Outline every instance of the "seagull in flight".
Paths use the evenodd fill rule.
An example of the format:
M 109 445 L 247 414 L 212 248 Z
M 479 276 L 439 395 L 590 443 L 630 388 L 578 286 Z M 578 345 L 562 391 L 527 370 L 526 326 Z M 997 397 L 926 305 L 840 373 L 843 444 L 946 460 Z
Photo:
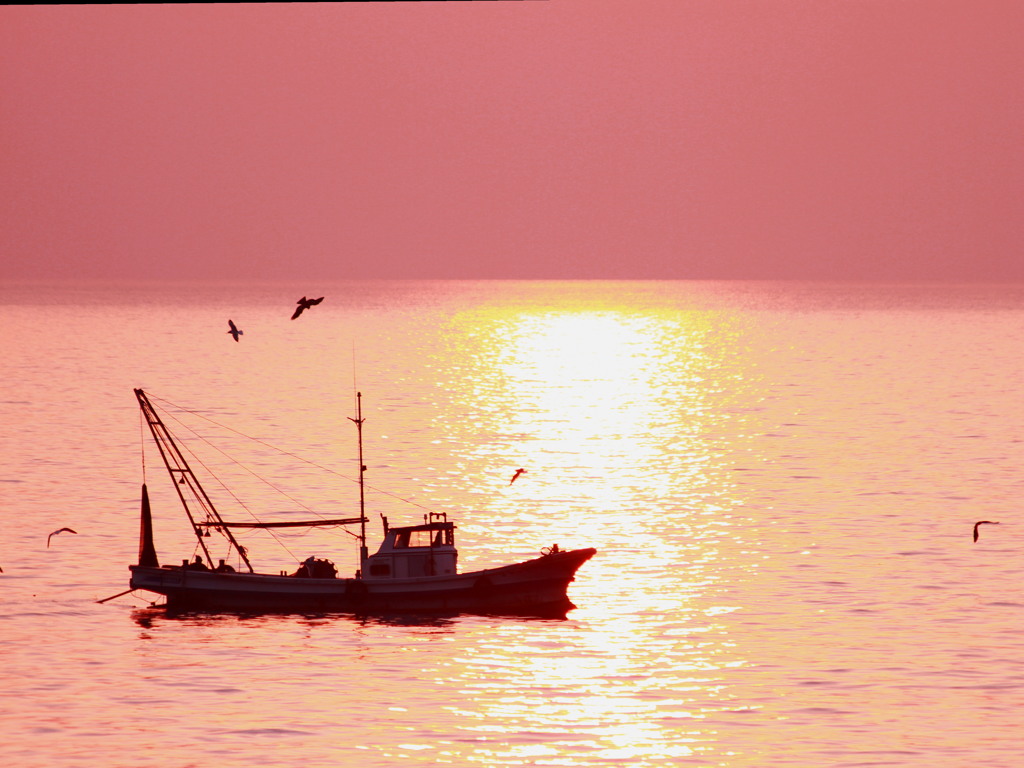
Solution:
M 68 532 L 74 534 L 78 532 L 68 527 L 63 527 L 49 534 L 47 541 L 47 549 L 50 545 L 50 539 L 55 535 L 59 534 L 63 532 Z
M 324 298 L 323 296 L 315 299 L 309 299 L 304 296 L 296 302 L 298 306 L 295 310 L 291 318 L 293 320 L 299 317 L 303 311 L 311 307 L 320 303 Z
M 238 329 L 231 319 L 228 320 L 229 325 L 229 329 L 227 333 L 231 334 L 236 342 L 240 341 L 239 340 L 239 336 L 245 332 L 239 329 Z
M 509 484 L 512 485 L 518 477 L 526 472 L 526 470 L 522 468 L 518 468 L 515 472 L 512 477 Z
M 983 524 L 999 524 L 999 521 L 992 521 L 982 520 L 984 521 L 979 521 L 974 524 L 973 533 L 973 541 L 977 542 L 979 535 L 979 526 Z

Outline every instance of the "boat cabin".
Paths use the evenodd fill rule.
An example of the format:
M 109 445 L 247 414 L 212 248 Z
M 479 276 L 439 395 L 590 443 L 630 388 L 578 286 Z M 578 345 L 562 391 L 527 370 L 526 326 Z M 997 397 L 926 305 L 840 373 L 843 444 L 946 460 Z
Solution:
M 458 555 L 454 539 L 455 524 L 443 519 L 414 526 L 388 528 L 377 552 L 367 558 L 361 578 L 368 580 L 453 575 L 457 573 L 457 561 Z

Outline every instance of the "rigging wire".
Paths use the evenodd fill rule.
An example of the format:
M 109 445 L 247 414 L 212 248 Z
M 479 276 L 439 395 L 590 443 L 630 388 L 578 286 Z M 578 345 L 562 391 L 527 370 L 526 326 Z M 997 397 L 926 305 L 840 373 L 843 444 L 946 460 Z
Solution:
M 284 490 L 228 454 L 193 428 L 172 414 L 164 412 L 167 417 L 177 426 L 193 435 L 197 439 L 219 453 L 225 458 L 310 514 L 322 520 L 327 519 L 320 513 L 315 511 L 288 493 Z M 249 515 L 257 523 L 260 519 L 186 444 L 182 447 Z M 268 531 L 287 551 L 287 548 L 273 531 Z M 357 535 L 346 529 L 342 530 L 353 537 Z
M 227 494 L 231 496 L 240 507 L 254 520 L 260 519 L 252 511 L 210 468 L 188 445 L 182 444 L 178 447 L 188 454 Z M 171 420 L 179 427 L 187 431 L 200 440 L 229 458 L 231 458 L 211 442 L 198 433 L 192 428 L 170 413 L 165 412 L 165 416 Z M 299 559 L 273 531 L 267 531 L 271 536 L 291 558 Z M 249 469 L 239 463 L 235 462 L 244 469 Z M 253 473 L 258 479 L 264 479 Z
M 318 516 L 323 519 L 321 515 L 290 495 L 285 491 L 254 471 L 249 467 L 236 460 L 212 442 L 199 433 L 194 429 L 172 415 L 169 415 L 176 425 L 189 432 L 198 440 L 203 442 L 219 453 L 231 462 L 285 497 L 312 515 Z M 254 520 L 259 520 L 246 506 L 242 501 L 232 494 L 232 495 Z M 205 469 L 213 475 L 212 471 L 203 464 Z M 221 486 L 228 490 L 219 479 Z M 189 454 L 196 456 L 190 449 Z M 196 457 L 201 465 L 202 461 Z
M 203 419 L 220 428 L 227 430 L 247 439 L 336 476 L 354 483 L 359 483 L 358 479 L 349 476 L 299 455 L 283 449 L 218 422 L 199 412 L 186 408 L 149 393 L 150 398 L 164 404 Z M 365 487 L 375 492 L 430 512 L 436 511 L 431 508 L 365 483 Z M 274 485 L 239 463 L 244 468 L 256 477 L 274 489 Z M 205 442 L 209 442 L 186 426 L 192 433 Z M 184 425 L 180 420 L 175 419 L 176 423 Z M 306 509 L 312 514 L 318 514 L 310 510 Z M 293 499 L 296 504 L 303 505 Z

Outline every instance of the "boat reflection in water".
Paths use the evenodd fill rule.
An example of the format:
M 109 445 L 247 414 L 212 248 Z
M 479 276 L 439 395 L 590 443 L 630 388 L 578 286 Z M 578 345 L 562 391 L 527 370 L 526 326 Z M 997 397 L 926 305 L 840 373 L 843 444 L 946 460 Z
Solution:
M 390 527 L 384 517 L 384 540 L 372 556 L 366 548 L 366 519 L 363 498 L 362 418 L 360 405 L 353 420 L 359 430 L 360 516 L 355 518 L 280 522 L 228 522 L 222 518 L 188 464 L 177 443 L 141 388 L 134 392 L 207 562 L 213 563 L 206 541 L 213 532 L 225 536 L 245 570 L 236 570 L 221 560 L 213 569 L 197 554 L 194 561 L 183 560 L 180 565 L 160 565 L 156 554 L 148 492 L 143 484 L 139 562 L 131 567 L 130 589 L 150 591 L 166 597 L 167 610 L 232 611 L 339 612 L 362 614 L 454 614 L 465 613 L 549 617 L 564 617 L 574 606 L 567 597 L 567 588 L 579 567 L 596 553 L 593 548 L 562 551 L 555 545 L 544 550 L 538 558 L 499 567 L 459 574 L 454 523 L 443 513 L 430 512 L 419 525 Z M 243 528 L 287 528 L 359 524 L 360 566 L 353 578 L 340 578 L 332 561 L 309 557 L 293 573 L 256 573 L 245 550 L 231 531 Z

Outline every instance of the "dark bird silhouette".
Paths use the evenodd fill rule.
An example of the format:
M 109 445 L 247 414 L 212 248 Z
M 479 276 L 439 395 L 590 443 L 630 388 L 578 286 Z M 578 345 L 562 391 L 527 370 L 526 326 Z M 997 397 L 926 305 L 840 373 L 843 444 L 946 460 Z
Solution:
M 239 336 L 245 332 L 236 327 L 232 320 L 230 318 L 228 321 L 229 325 L 229 329 L 227 333 L 231 334 L 236 342 L 240 341 L 239 340 Z
M 992 521 L 982 520 L 984 521 L 979 521 L 974 524 L 973 533 L 973 541 L 977 542 L 979 535 L 979 526 L 983 524 L 999 524 L 999 521 Z
M 323 301 L 324 297 L 320 297 L 316 299 L 307 299 L 305 296 L 297 301 L 297 306 L 291 318 L 293 320 L 299 317 L 303 311 Z
M 49 549 L 50 543 L 50 539 L 55 535 L 59 534 L 63 532 L 68 532 L 73 534 L 77 534 L 77 531 L 67 527 L 63 527 L 49 534 L 47 541 L 47 546 Z
M 518 468 L 515 472 L 510 481 L 510 485 L 515 482 L 518 477 L 526 472 L 526 470 L 522 468 Z

